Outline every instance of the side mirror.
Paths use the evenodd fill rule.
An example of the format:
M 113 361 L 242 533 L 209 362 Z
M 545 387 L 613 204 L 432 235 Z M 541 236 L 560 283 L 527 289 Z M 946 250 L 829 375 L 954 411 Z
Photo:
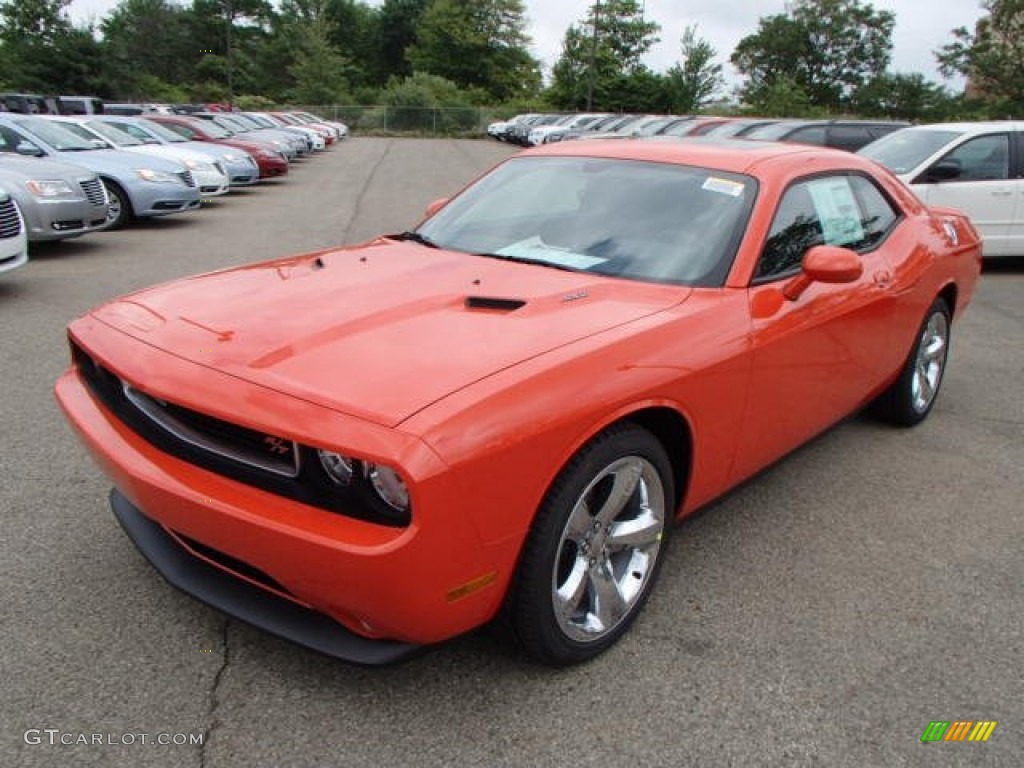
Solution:
M 41 157 L 45 154 L 42 149 L 31 143 L 26 141 L 27 142 L 22 142 L 17 145 L 16 150 L 17 154 L 25 156 Z
M 425 218 L 429 218 L 433 216 L 450 201 L 450 197 L 443 197 L 433 201 L 426 207 Z
M 813 282 L 829 284 L 847 284 L 857 281 L 863 273 L 863 265 L 859 255 L 855 252 L 845 248 L 834 246 L 816 246 L 809 249 L 804 256 L 801 273 L 786 284 L 783 289 L 783 296 L 792 301 L 797 300 Z
M 924 174 L 924 180 L 928 182 L 939 182 L 953 180 L 959 178 L 962 174 L 962 167 L 959 161 L 952 159 L 945 159 L 936 163 L 926 170 Z

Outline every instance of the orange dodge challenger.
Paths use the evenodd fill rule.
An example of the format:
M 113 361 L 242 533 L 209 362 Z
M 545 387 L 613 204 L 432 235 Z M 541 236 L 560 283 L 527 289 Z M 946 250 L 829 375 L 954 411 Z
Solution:
M 417 229 L 371 242 L 222 271 L 144 290 L 95 309 L 69 326 L 72 365 L 56 384 L 57 398 L 85 444 L 113 480 L 112 509 L 130 538 L 168 582 L 232 616 L 322 652 L 358 663 L 383 664 L 501 617 L 528 654 L 560 666 L 587 660 L 611 646 L 635 619 L 653 586 L 674 522 L 867 404 L 896 424 L 910 426 L 927 417 L 941 384 L 952 328 L 972 296 L 980 271 L 980 237 L 967 219 L 953 210 L 928 209 L 888 171 L 852 154 L 815 148 L 725 140 L 634 140 L 559 144 L 522 153 L 499 165 L 449 201 L 438 201 Z

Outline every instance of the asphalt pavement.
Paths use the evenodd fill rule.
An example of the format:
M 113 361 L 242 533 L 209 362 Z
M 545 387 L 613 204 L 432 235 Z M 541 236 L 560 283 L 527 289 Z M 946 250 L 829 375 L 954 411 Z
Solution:
M 896 430 L 859 416 L 844 422 L 686 522 L 676 533 L 655 596 L 618 647 L 586 666 L 556 671 L 533 665 L 485 631 L 452 641 L 399 666 L 366 670 L 322 657 L 226 618 L 167 586 L 130 544 L 109 512 L 106 482 L 64 422 L 50 392 L 68 357 L 64 329 L 69 320 L 109 297 L 177 276 L 364 239 L 413 226 L 431 200 L 451 193 L 511 151 L 493 142 L 354 138 L 323 156 L 298 163 L 288 177 L 219 199 L 199 211 L 33 250 L 29 265 L 0 279 L 0 439 L 4 448 L 0 492 L 1 767 L 177 767 L 480 766 L 1021 766 L 1024 740 L 1024 260 L 989 266 L 968 314 L 957 325 L 944 389 L 930 419 L 914 430 Z M 921 743 L 924 729 L 935 720 L 998 720 L 987 743 Z

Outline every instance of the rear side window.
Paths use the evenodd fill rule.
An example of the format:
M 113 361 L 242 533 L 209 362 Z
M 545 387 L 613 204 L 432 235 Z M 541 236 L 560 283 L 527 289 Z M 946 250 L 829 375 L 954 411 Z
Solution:
M 826 127 L 820 126 L 810 126 L 796 130 L 785 138 L 786 141 L 818 146 L 826 146 Z
M 856 151 L 873 140 L 868 128 L 863 126 L 833 125 L 830 132 L 829 145 L 833 147 L 850 151 Z
M 1009 178 L 1009 135 L 1004 133 L 977 137 L 964 142 L 942 158 L 939 162 L 954 162 L 960 167 L 960 174 L 956 177 L 955 181 L 972 181 L 1001 180 Z
M 786 191 L 777 210 L 754 277 L 756 282 L 765 282 L 789 275 L 799 270 L 807 250 L 817 245 L 835 245 L 863 252 L 877 246 L 889 233 L 899 218 L 899 212 L 882 192 L 867 178 L 852 173 L 817 177 L 797 182 Z

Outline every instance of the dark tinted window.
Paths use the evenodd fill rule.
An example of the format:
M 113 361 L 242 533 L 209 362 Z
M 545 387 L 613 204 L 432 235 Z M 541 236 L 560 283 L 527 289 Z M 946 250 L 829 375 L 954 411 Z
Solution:
M 994 134 L 971 139 L 960 145 L 942 158 L 938 162 L 954 162 L 960 167 L 960 174 L 954 181 L 973 181 L 1009 179 L 1009 134 Z
M 870 249 L 883 240 L 899 217 L 899 212 L 870 180 L 856 175 L 837 175 L 819 177 L 798 182 L 787 190 L 777 210 L 754 279 L 761 281 L 792 273 L 798 270 L 808 249 L 818 245 L 834 245 L 861 251 Z
M 873 140 L 868 128 L 863 126 L 835 125 L 831 129 L 828 142 L 830 146 L 850 151 L 855 151 Z
M 784 138 L 785 141 L 820 146 L 826 145 L 826 130 L 825 126 L 808 126 L 795 131 Z

